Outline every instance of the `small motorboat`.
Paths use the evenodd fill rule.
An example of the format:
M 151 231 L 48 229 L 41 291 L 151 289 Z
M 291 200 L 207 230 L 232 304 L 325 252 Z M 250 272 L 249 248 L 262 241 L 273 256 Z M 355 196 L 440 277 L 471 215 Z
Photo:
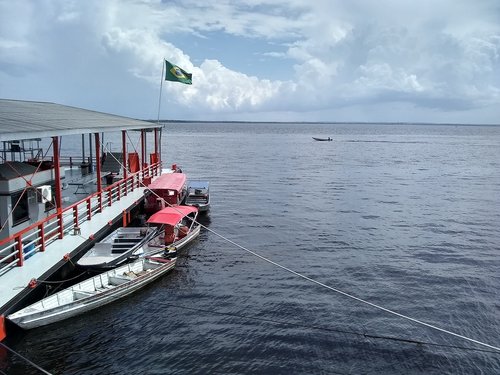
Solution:
M 150 184 L 149 183 L 148 188 L 145 194 L 145 210 L 149 215 L 157 212 L 163 208 L 182 204 L 186 196 L 187 190 L 187 178 L 186 174 L 179 172 L 173 173 L 165 173 L 161 175 Z
M 145 286 L 174 268 L 177 257 L 169 259 L 166 254 L 158 256 L 142 258 L 135 261 L 92 277 L 45 298 L 18 311 L 7 316 L 8 319 L 23 329 L 30 329 L 43 326 L 76 316 L 88 311 L 110 303 L 126 296 Z
M 102 271 L 106 269 L 110 269 L 118 266 L 129 260 L 129 258 L 142 254 L 144 252 L 143 247 L 161 234 L 157 227 L 120 227 L 96 244 L 78 260 L 77 265 L 82 268 Z
M 332 141 L 333 139 L 331 137 L 325 138 L 311 137 L 316 141 Z
M 158 230 L 161 234 L 145 245 L 143 256 L 153 254 L 164 249 L 171 249 L 171 251 L 180 250 L 192 241 L 200 234 L 201 225 L 196 221 L 198 214 L 198 208 L 191 206 L 175 206 L 171 207 L 167 207 L 152 215 L 147 221 L 148 226 L 159 226 Z
M 99 272 L 148 255 L 160 253 L 167 248 L 180 250 L 200 234 L 200 225 L 196 220 L 198 213 L 198 208 L 191 206 L 174 206 L 165 208 L 151 216 L 145 227 L 133 227 L 119 228 L 89 250 L 77 263 L 79 267 Z
M 193 206 L 197 207 L 200 213 L 207 213 L 210 208 L 209 181 L 188 181 L 187 194 L 185 201 L 185 205 L 189 206 Z

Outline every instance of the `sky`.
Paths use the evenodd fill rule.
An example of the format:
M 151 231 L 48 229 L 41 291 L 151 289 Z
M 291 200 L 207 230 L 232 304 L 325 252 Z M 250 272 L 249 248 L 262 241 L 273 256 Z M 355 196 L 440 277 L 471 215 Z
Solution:
M 52 102 L 141 119 L 161 119 L 202 121 L 421 122 L 436 123 L 500 124 L 500 0 L 264 0 L 218 1 L 196 0 L 173 1 L 133 0 L 0 0 L 0 98 Z M 164 58 L 193 74 L 193 84 L 189 85 L 161 80 Z

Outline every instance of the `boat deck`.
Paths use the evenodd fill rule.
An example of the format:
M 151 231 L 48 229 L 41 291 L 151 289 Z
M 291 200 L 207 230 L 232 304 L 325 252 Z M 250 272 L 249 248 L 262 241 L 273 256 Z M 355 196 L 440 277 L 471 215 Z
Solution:
M 52 268 L 59 262 L 64 259 L 64 256 L 71 253 L 86 243 L 91 244 L 89 237 L 108 226 L 110 221 L 113 222 L 121 218 L 124 210 L 128 211 L 143 199 L 145 187 L 135 189 L 109 207 L 103 207 L 103 211 L 94 215 L 91 220 L 81 223 L 79 235 L 68 234 L 63 237 L 47 245 L 44 252 L 38 252 L 26 259 L 22 267 L 15 267 L 0 276 L 0 311 L 4 310 L 5 305 L 23 291 L 28 285 L 31 279 L 38 279 Z M 72 199 L 65 203 L 70 204 Z

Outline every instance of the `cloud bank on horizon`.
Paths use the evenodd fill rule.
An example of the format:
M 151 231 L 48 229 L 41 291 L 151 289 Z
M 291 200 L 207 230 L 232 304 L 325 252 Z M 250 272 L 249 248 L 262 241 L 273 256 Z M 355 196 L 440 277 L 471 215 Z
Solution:
M 20 0 L 15 2 L 0 0 L 0 98 L 49 101 L 138 118 L 157 118 L 162 64 L 164 58 L 193 74 L 193 85 L 163 82 L 160 118 L 188 120 L 435 122 L 500 124 L 500 3 L 495 0 L 424 0 L 417 2 L 386 0 L 377 1 L 303 0 L 254 0 L 203 2 L 198 0 L 172 1 L 137 0 L 39 1 Z

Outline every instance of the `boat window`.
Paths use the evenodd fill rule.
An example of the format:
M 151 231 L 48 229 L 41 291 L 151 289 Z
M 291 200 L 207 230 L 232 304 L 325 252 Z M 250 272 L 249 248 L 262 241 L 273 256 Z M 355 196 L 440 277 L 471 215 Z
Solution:
M 24 191 L 19 193 L 13 194 L 11 197 L 11 201 L 12 207 L 15 207 L 12 214 L 13 222 L 13 226 L 15 226 L 29 220 L 28 197 L 27 193 Z M 19 199 L 19 204 L 18 202 Z M 17 207 L 16 205 L 17 202 Z

